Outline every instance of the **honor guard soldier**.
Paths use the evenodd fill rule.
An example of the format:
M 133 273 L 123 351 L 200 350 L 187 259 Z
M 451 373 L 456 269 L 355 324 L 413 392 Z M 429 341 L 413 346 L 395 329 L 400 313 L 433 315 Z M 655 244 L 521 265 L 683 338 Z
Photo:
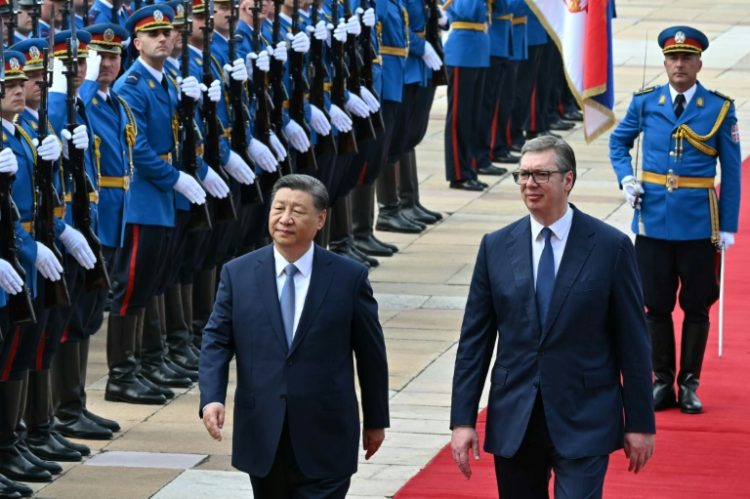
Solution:
M 474 191 L 481 191 L 489 186 L 485 183 L 477 179 L 477 159 L 480 155 L 481 142 L 480 138 L 483 133 L 479 119 L 483 100 L 485 75 L 490 64 L 490 38 L 488 33 L 490 9 L 486 0 L 447 0 L 442 8 L 446 10 L 450 24 L 451 30 L 445 45 L 445 63 L 448 70 L 448 108 L 444 134 L 446 178 L 450 183 L 450 188 Z
M 665 57 L 664 64 L 669 83 L 644 89 L 635 94 L 625 117 L 610 137 L 610 159 L 627 200 L 635 209 L 632 230 L 637 234 L 635 246 L 643 284 L 648 324 L 651 333 L 655 381 L 653 387 L 654 406 L 658 410 L 679 405 L 682 412 L 692 414 L 702 412 L 702 404 L 696 394 L 709 330 L 709 309 L 719 296 L 716 269 L 716 251 L 730 248 L 737 230 L 740 199 L 740 144 L 734 105 L 731 99 L 717 92 L 706 89 L 696 78 L 702 66 L 701 55 L 709 46 L 708 38 L 697 29 L 685 26 L 675 26 L 661 31 L 658 40 Z M 676 398 L 675 393 L 675 338 L 671 319 L 677 296 L 684 314 Z M 640 180 L 633 169 L 630 152 L 636 138 L 643 131 L 643 169 Z M 715 189 L 717 158 L 721 164 L 721 191 L 719 196 Z
M 115 260 L 113 298 L 108 323 L 108 355 L 109 377 L 105 393 L 106 400 L 153 404 L 165 403 L 166 399 L 160 388 L 139 374 L 139 359 L 135 357 L 139 316 L 145 317 L 145 308 L 163 284 L 165 262 L 175 225 L 175 194 L 180 192 L 193 204 L 205 204 L 205 192 L 196 179 L 175 167 L 178 128 L 177 107 L 181 93 L 197 102 L 201 97 L 201 87 L 194 77 L 187 77 L 178 84 L 165 73 L 164 64 L 171 53 L 173 8 L 162 4 L 141 8 L 128 20 L 127 28 L 140 55 L 114 85 L 114 91 L 123 98 L 131 110 L 136 122 L 136 143 L 133 149 L 133 177 L 128 192 L 124 243 Z M 141 354 L 145 371 L 150 371 L 151 378 L 179 378 L 164 362 L 164 342 L 159 329 L 151 328 L 159 335 L 144 334 L 141 345 Z

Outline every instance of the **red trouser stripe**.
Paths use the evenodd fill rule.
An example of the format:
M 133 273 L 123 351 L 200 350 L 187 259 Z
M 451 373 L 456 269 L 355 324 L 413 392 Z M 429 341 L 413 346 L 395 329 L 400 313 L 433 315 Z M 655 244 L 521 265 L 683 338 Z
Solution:
M 42 370 L 43 368 L 44 351 L 47 337 L 47 331 L 42 331 L 37 348 L 35 359 L 35 370 Z
M 62 344 L 66 343 L 68 341 L 69 337 L 70 330 L 66 327 L 64 330 L 60 340 L 59 343 Z
M 496 105 L 492 120 L 490 145 L 489 156 L 491 160 L 494 160 L 494 150 L 496 142 L 496 135 L 498 127 L 498 123 L 500 111 L 500 103 L 497 101 Z
M 119 313 L 120 317 L 127 314 L 127 310 L 133 293 L 135 281 L 136 266 L 138 251 L 140 227 L 139 225 L 133 225 L 133 233 L 131 253 L 129 265 L 127 287 L 123 301 Z
M 15 357 L 17 355 L 21 337 L 21 327 L 17 327 L 15 330 L 12 341 L 8 356 L 0 378 L 0 381 L 7 381 L 11 372 Z
M 360 185 L 364 185 L 365 180 L 368 168 L 368 161 L 365 161 L 362 166 L 357 180 L 357 185 L 362 186 Z
M 459 68 L 455 67 L 453 71 L 453 86 L 452 119 L 451 128 L 452 134 L 452 143 L 455 178 L 455 180 L 462 180 L 460 160 L 460 153 L 458 139 L 458 118 L 459 104 L 458 106 L 460 92 L 459 91 Z
M 534 132 L 538 131 L 537 128 L 537 107 L 536 96 L 537 88 L 536 83 L 532 90 L 530 101 L 530 125 L 529 130 Z

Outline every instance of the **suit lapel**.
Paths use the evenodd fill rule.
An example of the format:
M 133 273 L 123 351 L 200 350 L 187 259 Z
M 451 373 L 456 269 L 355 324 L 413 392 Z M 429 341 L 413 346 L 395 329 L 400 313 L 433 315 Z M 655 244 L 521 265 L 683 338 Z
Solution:
M 697 86 L 696 91 L 690 101 L 685 108 L 677 123 L 678 125 L 684 123 L 688 122 L 698 111 L 698 101 L 705 102 L 706 99 L 705 94 L 705 90 L 700 84 L 696 84 Z
M 661 87 L 661 95 L 659 96 L 658 105 L 659 112 L 661 112 L 669 122 L 673 124 L 677 122 L 677 118 L 674 112 L 673 102 L 671 96 L 669 88 L 669 84 L 666 84 Z
M 518 292 L 518 296 L 522 298 L 521 302 L 526 304 L 525 309 L 530 323 L 535 324 L 540 328 L 536 306 L 535 287 L 533 279 L 533 270 L 531 240 L 531 229 L 528 215 L 516 227 L 512 232 L 513 237 L 508 240 L 507 245 L 508 250 L 511 260 L 511 268 L 515 269 L 513 273 Z M 538 338 L 538 331 L 536 335 Z
M 543 326 L 540 343 L 544 341 L 575 281 L 595 245 L 593 238 L 594 232 L 581 214 L 575 209 L 570 232 L 556 278 L 548 315 Z
M 325 299 L 334 274 L 331 257 L 321 248 L 316 245 L 314 249 L 313 262 L 310 283 L 301 316 L 297 327 L 289 354 L 291 355 L 298 346 L 309 329 L 322 305 Z
M 268 245 L 263 255 L 256 263 L 256 280 L 259 284 L 260 293 L 260 297 L 263 302 L 265 311 L 267 310 L 270 322 L 277 338 L 282 345 L 285 352 L 288 348 L 287 341 L 284 331 L 278 295 L 275 272 L 275 266 L 273 254 L 273 245 Z

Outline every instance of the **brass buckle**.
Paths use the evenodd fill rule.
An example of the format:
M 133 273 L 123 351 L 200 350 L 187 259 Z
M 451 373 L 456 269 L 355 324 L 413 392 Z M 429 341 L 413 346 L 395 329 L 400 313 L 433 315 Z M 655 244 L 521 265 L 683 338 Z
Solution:
M 671 192 L 679 187 L 679 176 L 677 175 L 671 169 L 667 172 L 666 179 L 666 187 L 669 193 Z
M 130 177 L 128 176 L 124 176 L 123 179 L 123 188 L 126 192 L 129 188 L 130 182 Z

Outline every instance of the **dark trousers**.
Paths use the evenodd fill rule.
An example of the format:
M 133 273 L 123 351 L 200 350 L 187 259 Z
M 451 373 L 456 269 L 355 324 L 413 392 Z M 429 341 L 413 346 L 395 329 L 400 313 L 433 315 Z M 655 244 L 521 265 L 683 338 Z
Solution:
M 528 47 L 528 58 L 519 63 L 511 117 L 510 135 L 513 144 L 523 144 L 524 140 L 523 129 L 532 129 L 526 126 L 531 123 L 530 117 L 532 112 L 531 103 L 536 101 L 533 93 L 534 87 L 538 79 L 539 70 L 543 60 L 544 52 L 546 45 L 534 45 Z
M 479 118 L 481 110 L 486 68 L 448 67 L 448 108 L 446 118 L 444 137 L 446 179 L 450 181 L 460 181 L 477 178 L 476 167 L 476 160 L 481 147 Z
M 289 435 L 288 426 L 285 421 L 276 455 L 269 474 L 263 477 L 250 475 L 254 498 L 259 499 L 330 499 L 345 498 L 350 485 L 351 476 L 336 478 L 314 479 L 306 477 L 298 467 Z
M 372 185 L 386 165 L 396 125 L 396 120 L 400 117 L 401 103 L 388 100 L 381 100 L 381 111 L 386 129 L 373 140 L 358 144 L 359 151 L 352 161 L 352 173 L 356 178 L 356 185 Z
M 486 72 L 485 77 L 483 100 L 483 104 L 479 118 L 480 147 L 477 159 L 477 167 L 479 168 L 491 166 L 492 153 L 499 123 L 499 116 L 500 98 L 504 80 L 507 74 L 508 61 L 507 58 L 497 57 L 490 57 L 490 66 Z
M 37 370 L 42 369 L 44 354 L 44 342 L 49 314 L 49 309 L 44 306 L 44 279 L 38 274 L 37 296 L 32 301 L 37 323 L 21 326 L 14 326 L 9 323 L 9 317 L 5 313 L 3 321 L 8 327 L 4 332 L 5 340 L 0 355 L 0 381 L 14 381 L 21 380 L 29 370 Z
M 708 322 L 710 306 L 718 299 L 719 291 L 717 279 L 717 270 L 718 254 L 709 239 L 688 241 L 671 241 L 637 236 L 635 246 L 637 260 L 641 276 L 648 319 L 660 322 L 670 320 L 679 293 L 679 303 L 685 315 L 685 322 L 704 324 Z
M 503 156 L 509 153 L 509 148 L 513 142 L 511 134 L 511 116 L 516 88 L 516 80 L 518 72 L 519 61 L 513 60 L 506 60 L 505 76 L 502 80 L 502 84 L 498 101 L 498 107 L 495 119 L 497 124 L 492 143 L 492 158 Z
M 499 496 L 503 499 L 547 499 L 550 477 L 553 470 L 555 475 L 554 499 L 593 499 L 602 497 L 602 490 L 609 459 L 608 455 L 571 459 L 564 458 L 556 451 L 550 437 L 545 418 L 541 395 L 538 394 L 521 446 L 514 456 L 510 458 L 495 456 L 495 467 Z

